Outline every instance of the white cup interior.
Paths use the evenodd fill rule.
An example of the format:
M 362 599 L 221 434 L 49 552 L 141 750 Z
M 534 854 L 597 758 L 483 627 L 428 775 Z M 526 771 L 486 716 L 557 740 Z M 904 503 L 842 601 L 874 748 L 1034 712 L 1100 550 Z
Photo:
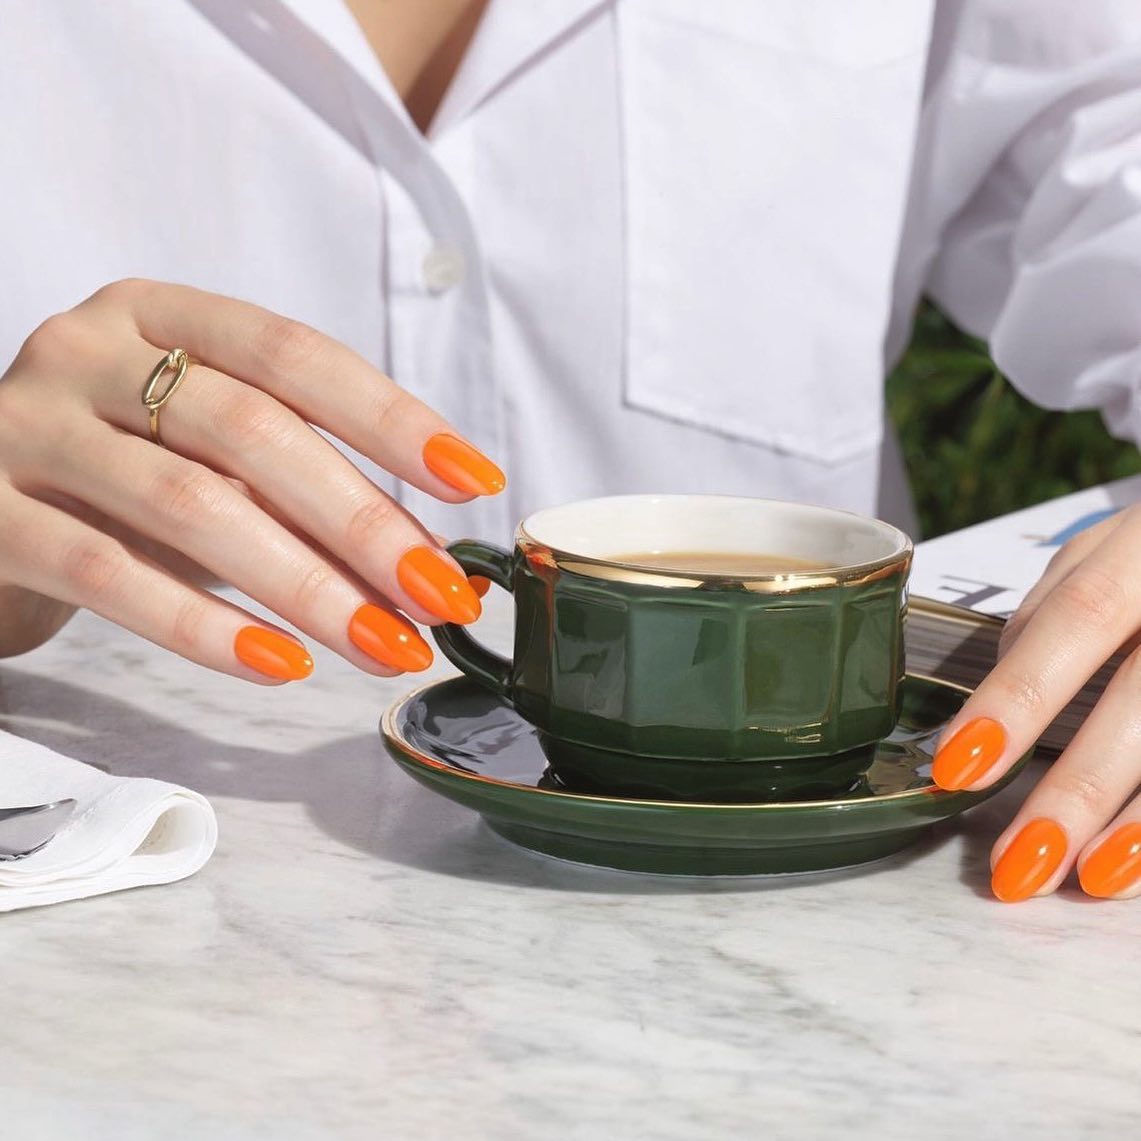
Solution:
M 906 534 L 887 523 L 836 509 L 780 501 L 709 495 L 628 495 L 581 501 L 538 511 L 521 523 L 520 534 L 561 553 L 634 567 L 642 566 L 628 555 L 695 552 L 789 556 L 840 570 L 901 556 L 912 547 Z

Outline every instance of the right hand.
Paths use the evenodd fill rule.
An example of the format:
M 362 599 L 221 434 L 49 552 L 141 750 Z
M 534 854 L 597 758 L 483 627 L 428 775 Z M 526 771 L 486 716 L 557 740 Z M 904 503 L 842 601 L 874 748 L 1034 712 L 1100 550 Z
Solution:
M 307 652 L 294 638 L 201 587 L 197 567 L 235 587 L 314 639 L 371 673 L 385 676 L 429 665 L 432 652 L 403 613 L 420 623 L 469 622 L 479 616 L 479 600 L 461 570 L 419 523 L 388 498 L 310 424 L 325 429 L 403 480 L 449 503 L 501 490 L 503 475 L 484 456 L 457 438 L 443 419 L 341 344 L 310 328 L 246 303 L 181 286 L 128 280 L 106 287 L 72 310 L 50 318 L 30 335 L 0 385 L 0 653 L 20 652 L 48 638 L 77 607 L 85 607 L 199 664 L 265 685 L 300 678 L 313 667 Z M 195 363 L 159 418 L 164 448 L 152 443 L 141 395 L 145 378 L 171 347 L 184 348 Z

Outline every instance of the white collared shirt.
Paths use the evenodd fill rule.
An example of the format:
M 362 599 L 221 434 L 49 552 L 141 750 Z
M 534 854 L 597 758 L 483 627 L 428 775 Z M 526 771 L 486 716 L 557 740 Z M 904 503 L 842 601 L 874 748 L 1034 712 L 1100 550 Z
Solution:
M 919 291 L 928 290 L 962 325 L 989 338 L 999 363 L 1031 398 L 1053 407 L 1101 406 L 1118 434 L 1141 437 L 1141 20 L 1133 0 L 492 0 L 426 140 L 414 127 L 349 12 L 338 0 L 8 0 L 0 17 L 0 152 L 4 157 L 0 243 L 0 365 L 41 320 L 116 278 L 145 275 L 240 296 L 307 322 L 352 346 L 438 410 L 509 472 L 507 493 L 461 508 L 442 506 L 365 463 L 371 475 L 437 531 L 506 539 L 515 520 L 541 505 L 602 493 L 696 490 L 810 500 L 910 521 L 902 470 L 883 426 L 882 375 L 903 346 Z

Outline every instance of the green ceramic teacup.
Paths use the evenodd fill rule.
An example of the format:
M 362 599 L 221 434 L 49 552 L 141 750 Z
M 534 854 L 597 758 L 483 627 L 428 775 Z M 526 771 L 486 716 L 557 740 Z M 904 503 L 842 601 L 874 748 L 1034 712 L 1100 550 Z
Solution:
M 513 552 L 468 539 L 448 548 L 466 571 L 486 576 L 515 595 L 515 657 L 510 661 L 479 646 L 462 626 L 439 626 L 435 638 L 452 663 L 508 701 L 537 728 L 556 777 L 576 790 L 677 799 L 751 800 L 826 797 L 852 786 L 876 742 L 890 732 L 898 716 L 898 686 L 904 672 L 903 617 L 912 546 L 906 535 L 886 523 L 823 507 L 732 497 L 688 495 L 635 495 L 584 501 L 537 512 L 519 526 Z M 657 568 L 627 560 L 631 552 L 696 552 L 786 557 L 815 564 L 806 572 L 723 575 Z

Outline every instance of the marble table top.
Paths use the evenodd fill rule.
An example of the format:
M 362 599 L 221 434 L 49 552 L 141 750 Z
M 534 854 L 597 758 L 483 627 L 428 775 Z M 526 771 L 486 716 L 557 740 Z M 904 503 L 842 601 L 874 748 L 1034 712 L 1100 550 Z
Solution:
M 0 726 L 119 773 L 158 776 L 201 790 L 219 811 L 221 846 L 206 868 L 188 882 L 0 916 L 0 1118 L 4 1136 L 38 1139 L 418 1139 L 866 1137 L 905 1138 L 1126 1137 L 1141 1121 L 1141 903 L 1091 903 L 1074 890 L 1014 907 L 992 902 L 987 889 L 987 848 L 1038 772 L 904 854 L 859 871 L 780 879 L 668 880 L 562 864 L 508 846 L 468 811 L 413 783 L 385 755 L 376 728 L 383 707 L 419 679 L 378 682 L 325 652 L 307 682 L 268 690 L 207 673 L 84 614 L 47 647 L 0 665 Z M 482 635 L 502 644 L 510 623 L 500 602 L 481 624 Z

